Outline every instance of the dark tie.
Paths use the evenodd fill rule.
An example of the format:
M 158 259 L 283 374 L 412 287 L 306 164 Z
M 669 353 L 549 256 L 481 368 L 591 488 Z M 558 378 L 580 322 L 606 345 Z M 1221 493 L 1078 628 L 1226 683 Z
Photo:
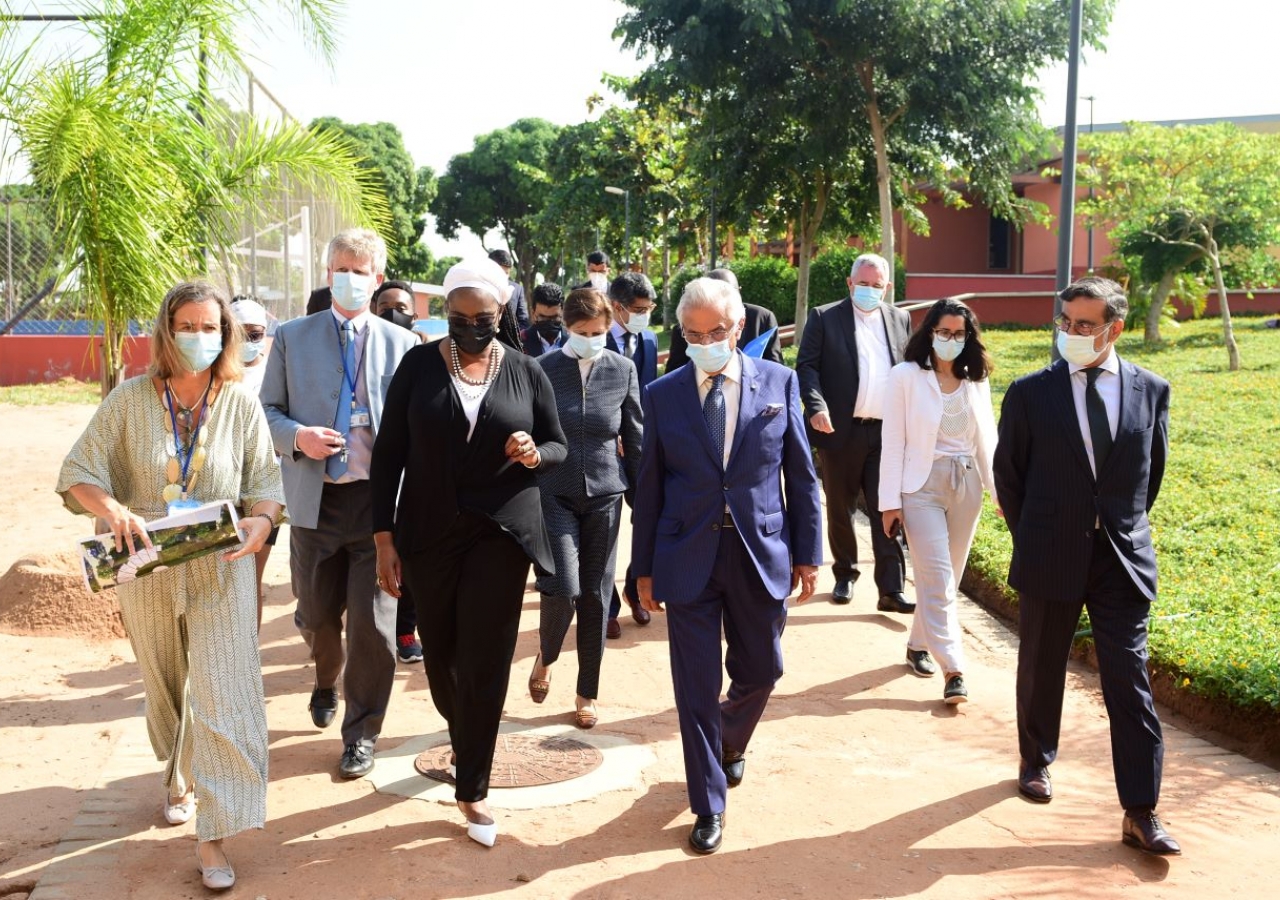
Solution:
M 726 431 L 726 415 L 725 400 L 722 387 L 725 378 L 725 374 L 718 374 L 711 377 L 711 386 L 704 400 L 703 412 L 716 454 L 717 461 L 723 462 Z
M 1100 475 L 1112 445 L 1113 441 L 1105 404 L 1097 388 L 1097 380 L 1103 370 L 1101 366 L 1085 369 L 1087 382 L 1085 402 L 1095 465 L 1095 475 Z
M 624 355 L 629 359 L 634 359 L 635 347 L 635 335 L 628 332 L 624 338 Z
M 342 434 L 345 439 L 349 436 L 353 396 L 350 384 L 355 377 L 354 338 L 350 321 L 346 320 L 342 324 L 342 339 L 344 362 L 344 369 L 335 418 L 334 429 Z M 348 471 L 347 452 L 340 452 L 327 458 L 326 463 L 326 473 L 332 479 L 337 480 Z

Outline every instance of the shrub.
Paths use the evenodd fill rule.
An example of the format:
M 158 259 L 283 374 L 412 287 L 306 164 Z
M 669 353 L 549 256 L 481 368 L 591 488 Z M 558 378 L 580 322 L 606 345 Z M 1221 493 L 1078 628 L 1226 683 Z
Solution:
M 853 261 L 865 251 L 859 248 L 841 247 L 821 252 L 811 263 L 809 290 L 809 307 L 813 308 L 842 299 L 849 294 L 847 282 Z M 906 301 L 907 278 L 901 257 L 895 256 L 894 290 L 896 303 Z

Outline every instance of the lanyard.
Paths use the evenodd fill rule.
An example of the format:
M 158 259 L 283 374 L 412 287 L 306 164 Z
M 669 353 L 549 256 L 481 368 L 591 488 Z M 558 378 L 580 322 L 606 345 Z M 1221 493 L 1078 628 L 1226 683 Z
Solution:
M 207 387 L 201 401 L 199 414 L 195 417 L 195 423 L 189 444 L 184 453 L 179 433 L 175 408 L 177 402 L 166 380 L 165 386 L 166 398 L 173 430 L 175 446 L 175 452 L 180 464 L 182 495 L 185 500 L 188 481 L 188 471 L 196 450 L 198 439 L 204 416 L 208 403 L 208 396 L 212 381 L 211 373 L 209 387 Z
M 351 392 L 352 404 L 356 404 L 356 379 L 362 365 L 365 348 L 361 350 L 361 354 L 356 360 L 354 371 L 348 371 L 346 349 L 343 344 L 340 326 L 335 317 L 334 322 L 335 332 L 338 338 L 343 374 L 348 387 Z M 354 342 L 356 338 L 354 325 L 352 325 L 350 339 Z

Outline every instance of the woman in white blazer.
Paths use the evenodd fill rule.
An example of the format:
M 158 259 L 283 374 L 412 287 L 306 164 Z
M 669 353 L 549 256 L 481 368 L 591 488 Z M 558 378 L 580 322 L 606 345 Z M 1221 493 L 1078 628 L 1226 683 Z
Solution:
M 983 488 L 995 496 L 992 469 L 996 430 L 988 378 L 992 368 L 974 313 L 962 302 L 942 298 L 933 305 L 907 344 L 903 361 L 891 370 L 883 415 L 879 505 L 886 535 L 905 529 L 914 572 L 917 603 L 905 659 L 916 676 L 932 677 L 940 664 L 945 676 L 944 699 L 949 705 L 967 701 L 968 694 L 963 677 L 965 662 L 958 619 L 957 594 L 981 509 Z

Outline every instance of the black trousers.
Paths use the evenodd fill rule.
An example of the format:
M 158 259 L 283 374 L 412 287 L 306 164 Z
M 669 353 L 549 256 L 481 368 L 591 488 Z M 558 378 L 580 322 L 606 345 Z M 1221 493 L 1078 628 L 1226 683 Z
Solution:
M 406 584 L 401 584 L 401 596 L 398 601 L 396 619 L 396 634 L 397 638 L 405 635 L 414 636 L 417 622 L 416 605 L 412 592 Z
M 1016 693 L 1019 746 L 1022 759 L 1032 766 L 1049 766 L 1057 757 L 1067 662 L 1082 608 L 1088 609 L 1097 654 L 1102 691 L 1109 719 L 1113 767 L 1120 804 L 1126 809 L 1155 807 L 1159 799 L 1164 749 L 1161 726 L 1154 707 L 1147 665 L 1147 625 L 1150 604 L 1133 584 L 1105 534 L 1100 530 L 1095 537 L 1085 597 L 1071 602 L 1053 602 L 1021 594 L 1019 604 L 1019 651 Z
M 874 560 L 874 579 L 880 595 L 903 592 L 905 582 L 905 561 L 902 547 L 898 540 L 887 537 L 880 526 L 879 499 L 879 472 L 881 456 L 881 423 L 877 421 L 865 424 L 854 421 L 849 439 L 839 450 L 819 450 L 827 509 L 828 539 L 833 558 L 833 574 L 837 580 L 856 580 L 859 574 L 857 541 L 853 524 L 859 493 L 864 496 L 871 524 L 871 541 Z
M 523 595 L 531 562 L 515 539 L 485 515 L 463 510 L 445 537 L 430 550 L 403 558 L 403 573 L 415 597 L 426 672 L 434 705 L 446 722 L 457 761 L 456 799 L 471 803 L 487 797 L 491 769 L 518 631 Z

